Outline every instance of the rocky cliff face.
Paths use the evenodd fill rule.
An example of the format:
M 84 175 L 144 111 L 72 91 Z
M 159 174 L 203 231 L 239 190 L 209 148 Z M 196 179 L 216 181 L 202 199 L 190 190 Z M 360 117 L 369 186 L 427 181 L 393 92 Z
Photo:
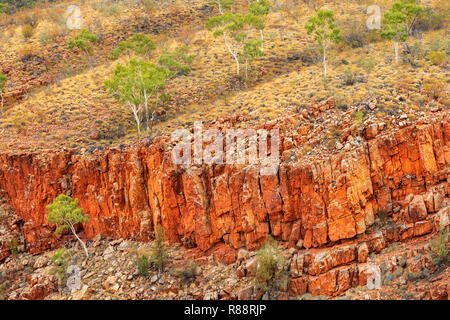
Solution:
M 195 166 L 187 169 L 174 165 L 170 156 L 171 145 L 168 138 L 160 138 L 149 145 L 125 149 L 112 149 L 92 154 L 79 154 L 71 150 L 54 151 L 43 154 L 32 153 L 16 154 L 10 152 L 0 154 L 0 191 L 16 214 L 24 220 L 23 230 L 28 250 L 35 253 L 52 247 L 56 240 L 46 222 L 46 206 L 61 192 L 79 199 L 81 206 L 91 218 L 83 227 L 87 239 L 99 234 L 143 241 L 151 238 L 156 224 L 161 223 L 170 242 L 181 242 L 187 246 L 196 246 L 205 252 L 222 241 L 233 248 L 254 249 L 270 234 L 292 247 L 304 248 L 321 247 L 363 234 L 372 225 L 377 214 L 383 211 L 392 213 L 394 220 L 405 222 L 406 230 L 399 230 L 407 238 L 437 230 L 437 226 L 427 220 L 427 215 L 437 212 L 445 206 L 450 190 L 449 166 L 450 160 L 450 123 L 445 115 L 432 123 L 411 126 L 366 140 L 352 139 L 343 151 L 324 157 L 297 156 L 298 147 L 304 140 L 304 127 L 296 128 L 280 122 L 270 126 L 280 127 L 282 160 L 277 176 L 260 176 L 258 166 L 236 165 Z

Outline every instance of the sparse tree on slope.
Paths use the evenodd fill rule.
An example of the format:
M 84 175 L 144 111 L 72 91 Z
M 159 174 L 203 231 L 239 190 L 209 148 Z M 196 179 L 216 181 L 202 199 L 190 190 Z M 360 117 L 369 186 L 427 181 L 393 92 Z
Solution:
M 78 199 L 72 200 L 72 198 L 63 194 L 61 194 L 55 199 L 52 204 L 48 205 L 46 208 L 49 212 L 47 219 L 49 223 L 53 223 L 57 225 L 56 229 L 55 234 L 60 234 L 63 230 L 70 229 L 70 230 L 81 244 L 85 252 L 87 259 L 89 256 L 88 251 L 86 246 L 84 242 L 79 238 L 75 230 L 75 225 L 79 223 L 85 223 L 89 221 L 89 216 L 84 213 L 83 209 L 78 206 Z
M 326 60 L 327 51 L 332 44 L 336 44 L 342 41 L 342 37 L 340 34 L 340 30 L 335 24 L 334 16 L 334 12 L 330 10 L 319 10 L 316 16 L 310 17 L 305 27 L 308 34 L 313 34 L 314 38 L 317 42 L 319 46 L 319 50 L 323 57 L 324 76 L 328 75 L 327 74 L 327 58 Z
M 395 63 L 398 64 L 399 60 L 399 42 L 405 42 L 413 30 L 415 24 L 417 19 L 424 10 L 422 6 L 418 5 L 416 0 L 401 0 L 401 1 L 394 3 L 392 7 L 385 13 L 383 19 L 384 29 L 381 33 L 382 38 L 393 41 L 395 54 Z

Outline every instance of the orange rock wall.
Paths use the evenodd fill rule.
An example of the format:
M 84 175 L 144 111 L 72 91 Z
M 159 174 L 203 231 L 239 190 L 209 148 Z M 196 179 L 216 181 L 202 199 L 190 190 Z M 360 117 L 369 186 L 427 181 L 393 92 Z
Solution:
M 246 247 L 253 250 L 265 239 L 268 233 L 293 246 L 301 239 L 305 248 L 318 247 L 362 234 L 373 223 L 378 210 L 397 211 L 400 219 L 409 214 L 402 201 L 410 194 L 422 194 L 434 186 L 444 185 L 443 196 L 447 198 L 450 190 L 449 166 L 450 160 L 450 122 L 446 119 L 430 124 L 406 127 L 390 135 L 379 135 L 350 151 L 343 151 L 319 160 L 304 158 L 282 162 L 277 176 L 260 176 L 257 166 L 220 165 L 192 167 L 186 170 L 172 164 L 168 141 L 162 137 L 148 146 L 125 150 L 113 149 L 88 155 L 80 155 L 71 150 L 27 154 L 0 153 L 0 191 L 16 214 L 26 221 L 24 228 L 28 249 L 34 253 L 51 247 L 55 241 L 50 228 L 46 223 L 46 206 L 59 194 L 64 192 L 80 200 L 80 205 L 91 218 L 84 228 L 86 237 L 91 238 L 99 233 L 116 238 L 127 238 L 146 241 L 151 238 L 156 224 L 161 223 L 169 241 L 197 247 L 206 251 L 218 243 L 224 242 L 235 248 Z M 286 148 L 286 135 L 292 141 L 301 140 L 302 128 L 281 132 L 282 159 L 293 150 Z

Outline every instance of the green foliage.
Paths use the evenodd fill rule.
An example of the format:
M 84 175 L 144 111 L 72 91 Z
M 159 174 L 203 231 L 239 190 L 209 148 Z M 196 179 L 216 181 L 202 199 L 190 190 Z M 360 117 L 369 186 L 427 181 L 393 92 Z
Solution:
M 425 94 L 434 99 L 437 100 L 442 96 L 443 92 L 445 92 L 445 82 L 437 78 L 429 76 L 428 76 L 423 79 L 423 90 Z
M 448 248 L 447 244 L 449 233 L 449 231 L 440 230 L 439 234 L 435 239 L 431 239 L 429 243 L 430 245 L 430 252 L 432 259 L 433 262 L 437 267 L 446 263 L 448 259 Z
M 168 51 L 162 53 L 159 60 L 159 64 L 174 74 L 179 73 L 184 74 L 188 74 L 192 68 L 190 66 L 195 58 L 195 55 L 188 55 L 189 48 L 186 46 L 182 46 L 177 48 L 171 52 L 166 52 Z
M 262 40 L 250 40 L 246 42 L 244 46 L 243 51 L 240 56 L 245 61 L 246 67 L 246 78 L 248 78 L 248 64 L 253 62 L 257 57 L 262 56 L 263 56 L 263 52 L 261 49 Z
M 53 263 L 56 268 L 58 276 L 62 279 L 66 273 L 70 260 L 70 252 L 65 248 L 59 248 L 56 252 L 51 258 L 52 263 Z
M 138 273 L 145 276 L 148 275 L 149 265 L 149 261 L 148 257 L 144 254 L 140 255 L 137 260 Z
M 76 47 L 86 53 L 92 53 L 93 45 L 97 43 L 97 37 L 93 34 L 92 34 L 86 29 L 82 29 L 81 33 L 76 36 L 71 41 L 70 40 L 68 45 L 69 49 L 74 50 Z
M 360 66 L 368 73 L 370 73 L 374 68 L 377 64 L 376 60 L 372 59 L 366 59 L 362 61 L 361 60 Z
M 244 15 L 238 13 L 224 12 L 219 16 L 210 18 L 206 25 L 207 29 L 212 32 L 214 37 L 221 37 L 228 51 L 234 59 L 236 63 L 236 74 L 240 75 L 240 63 L 239 58 L 247 54 L 243 52 L 247 43 L 253 43 L 252 41 L 251 34 L 252 30 L 258 30 L 262 32 L 264 28 L 264 22 L 262 17 L 251 13 Z M 247 46 L 247 50 L 252 44 Z
M 156 237 L 152 250 L 150 259 L 154 266 L 158 268 L 159 272 L 163 271 L 166 264 L 168 263 L 169 259 L 168 250 L 164 241 L 164 231 L 161 225 L 159 224 L 158 224 L 156 233 Z
M 347 68 L 344 73 L 344 83 L 349 86 L 353 85 L 356 81 L 356 77 L 355 74 L 351 68 Z
M 444 65 L 444 62 L 445 64 L 447 58 L 447 54 L 445 52 L 441 51 L 434 51 L 430 53 L 429 53 L 427 57 L 430 61 L 432 64 L 440 66 L 440 65 Z
M 288 277 L 287 262 L 281 251 L 278 247 L 277 241 L 270 236 L 268 238 L 256 254 L 258 263 L 254 279 L 257 289 L 262 289 L 266 291 L 270 291 L 274 289 L 282 289 Z
M 63 194 L 62 194 L 55 198 L 52 204 L 46 206 L 46 208 L 49 212 L 47 219 L 49 223 L 53 223 L 57 225 L 56 229 L 55 234 L 59 234 L 66 229 L 73 229 L 73 226 L 79 223 L 84 223 L 88 222 L 89 218 L 84 212 L 83 209 L 78 206 L 78 199 L 72 200 L 72 198 Z
M 400 0 L 392 5 L 392 6 L 389 10 L 385 12 L 383 19 L 384 29 L 381 33 L 382 38 L 389 40 L 404 42 L 411 33 L 418 18 L 420 14 L 424 12 L 424 8 L 417 4 L 417 0 Z
M 316 16 L 310 17 L 308 21 L 305 26 L 308 34 L 313 34 L 315 40 L 319 46 L 319 52 L 323 55 L 324 69 L 324 77 L 327 73 L 326 62 L 326 52 L 329 47 L 333 44 L 337 44 L 342 41 L 342 37 L 340 33 L 340 29 L 336 26 L 334 16 L 334 12 L 331 10 L 319 10 Z
M 121 54 L 127 54 L 129 55 L 133 53 L 139 56 L 145 57 L 152 51 L 156 49 L 156 47 L 153 41 L 150 37 L 144 34 L 134 34 L 129 40 L 125 41 L 119 42 L 118 46 L 112 51 L 108 58 L 112 60 L 117 60 Z

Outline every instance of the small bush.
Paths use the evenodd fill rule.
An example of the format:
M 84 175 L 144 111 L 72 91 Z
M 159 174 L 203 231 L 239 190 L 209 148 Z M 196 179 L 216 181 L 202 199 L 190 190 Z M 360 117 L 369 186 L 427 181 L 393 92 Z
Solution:
M 194 261 L 190 261 L 183 269 L 179 270 L 178 270 L 176 274 L 181 277 L 182 277 L 182 281 L 185 282 L 189 283 L 193 281 L 195 279 L 198 267 L 198 266 Z
M 423 88 L 426 95 L 433 99 L 438 100 L 441 96 L 444 91 L 445 85 L 444 87 L 444 82 L 438 79 L 431 77 L 425 77 L 423 81 Z
M 43 31 L 39 33 L 39 40 L 42 45 L 47 45 L 52 40 L 51 36 L 45 31 Z
M 38 17 L 35 15 L 25 15 L 22 22 L 23 22 L 24 25 L 28 25 L 34 28 L 38 25 Z
M 70 41 L 68 45 L 71 50 L 77 48 L 83 51 L 83 52 L 90 53 L 92 52 L 93 45 L 97 43 L 97 37 L 89 32 L 87 29 L 83 29 L 80 34 L 74 37 L 74 39 Z
M 256 253 L 258 264 L 255 275 L 254 280 L 256 288 L 269 292 L 275 289 L 282 290 L 285 288 L 288 276 L 287 266 L 287 262 L 281 251 L 278 247 L 276 240 L 269 236 L 261 248 Z
M 67 270 L 68 264 L 69 266 L 70 256 L 70 252 L 65 248 L 59 248 L 56 252 L 51 258 L 52 263 L 54 264 L 56 268 L 57 274 L 61 279 L 63 278 Z
M 362 124 L 363 122 L 364 116 L 365 116 L 363 111 L 358 111 L 353 114 L 354 122 L 356 124 Z
M 433 264 L 437 266 L 439 266 L 447 263 L 448 257 L 448 249 L 447 242 L 449 234 L 449 231 L 443 232 L 445 231 L 441 230 L 438 235 L 435 239 L 431 239 L 429 243 L 430 245 L 430 252 Z
M 356 77 L 355 74 L 351 68 L 347 68 L 344 73 L 344 81 L 345 85 L 349 86 L 353 85 L 356 81 Z
M 139 275 L 144 275 L 144 276 L 148 275 L 149 265 L 149 261 L 148 257 L 144 254 L 140 255 L 142 256 L 138 256 L 137 263 L 138 271 Z
M 429 8 L 425 8 L 425 11 L 419 16 L 415 25 L 415 29 L 418 31 L 422 31 L 437 30 L 441 29 L 445 27 L 448 19 L 448 13 L 449 13 L 448 9 L 444 8 L 438 11 L 434 9 Z
M 169 261 L 168 250 L 165 244 L 164 239 L 164 231 L 161 225 L 159 224 L 158 223 L 155 242 L 152 249 L 151 256 L 151 263 L 158 268 L 159 272 L 163 271 L 165 266 L 168 262 Z

